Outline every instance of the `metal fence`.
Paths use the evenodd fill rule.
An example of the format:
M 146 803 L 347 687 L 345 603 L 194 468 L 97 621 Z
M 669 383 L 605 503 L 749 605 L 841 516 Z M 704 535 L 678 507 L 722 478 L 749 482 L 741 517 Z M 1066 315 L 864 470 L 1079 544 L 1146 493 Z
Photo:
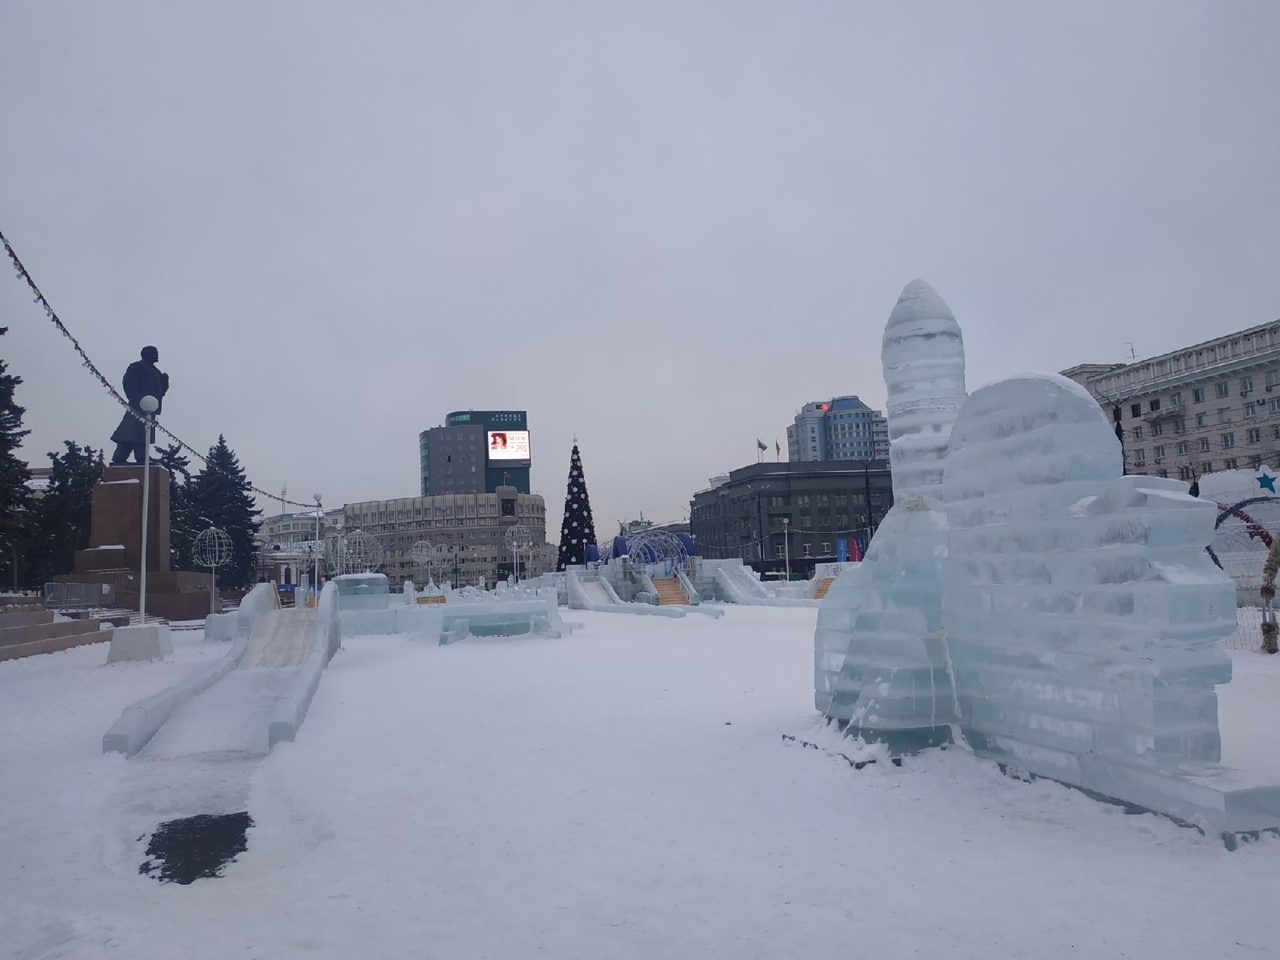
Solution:
M 116 606 L 116 587 L 112 584 L 86 583 L 57 583 L 52 582 L 44 584 L 44 605 L 46 609 L 62 611 L 111 608 Z

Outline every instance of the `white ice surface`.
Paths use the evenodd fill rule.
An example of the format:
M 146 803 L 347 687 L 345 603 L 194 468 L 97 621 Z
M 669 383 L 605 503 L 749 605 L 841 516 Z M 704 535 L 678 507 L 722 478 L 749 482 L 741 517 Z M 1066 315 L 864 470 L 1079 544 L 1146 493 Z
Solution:
M 813 609 L 727 606 L 723 619 L 657 620 L 575 612 L 585 627 L 562 639 L 476 639 L 443 648 L 394 636 L 348 640 L 326 672 L 300 736 L 256 763 L 221 760 L 134 761 L 99 753 L 102 733 L 125 706 L 166 686 L 226 647 L 178 633 L 174 662 L 104 666 L 105 644 L 0 664 L 0 955 L 27 960 L 294 958 L 776 958 L 829 956 L 987 958 L 1257 958 L 1275 955 L 1277 925 L 1268 904 L 1280 891 L 1280 842 L 1268 839 L 1228 854 L 1219 842 L 1151 815 L 1131 816 L 1052 783 L 1015 781 L 962 751 L 929 752 L 903 766 L 854 769 L 827 751 L 851 748 L 815 727 L 811 705 Z M 255 820 L 247 852 L 219 878 L 176 887 L 138 875 L 149 831 L 168 817 L 248 808 Z M 1280 729 L 1279 658 L 1235 654 L 1237 681 L 1224 689 L 1223 735 L 1230 741 L 1233 694 L 1247 695 L 1238 712 L 1259 732 Z M 815 750 L 781 738 L 785 733 L 820 744 Z M 1274 751 L 1274 740 L 1258 734 L 1257 748 Z

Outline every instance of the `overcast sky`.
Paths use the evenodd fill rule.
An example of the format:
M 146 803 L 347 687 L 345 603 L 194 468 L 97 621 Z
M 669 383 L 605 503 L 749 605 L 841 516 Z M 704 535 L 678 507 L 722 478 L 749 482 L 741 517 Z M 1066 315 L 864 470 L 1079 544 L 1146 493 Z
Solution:
M 951 304 L 965 334 L 970 388 L 1016 373 L 1150 356 L 1280 316 L 1280 2 L 1101 0 L 1094 2 L 512 2 L 4 2 L 0 14 L 0 224 L 55 309 L 114 383 L 144 344 L 155 343 L 172 381 L 163 423 L 203 451 L 223 432 L 256 485 L 327 504 L 418 495 L 417 435 L 455 409 L 527 409 L 532 436 L 533 488 L 548 499 L 548 539 L 557 541 L 572 438 L 578 436 L 598 530 L 622 518 L 679 519 L 710 476 L 754 462 L 757 436 L 772 447 L 803 403 L 852 393 L 883 410 L 880 334 L 902 285 L 922 276 Z M 0 274 L 0 354 L 21 377 L 32 463 L 67 439 L 103 447 L 121 415 L 9 269 Z

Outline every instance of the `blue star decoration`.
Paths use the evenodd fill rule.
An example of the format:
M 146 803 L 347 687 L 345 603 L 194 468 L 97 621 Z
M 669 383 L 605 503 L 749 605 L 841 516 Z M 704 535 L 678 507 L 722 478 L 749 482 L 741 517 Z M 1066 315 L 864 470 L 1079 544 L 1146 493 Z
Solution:
M 1269 476 L 1264 470 L 1261 476 L 1256 478 L 1261 489 L 1266 489 L 1273 493 L 1277 493 L 1275 486 L 1275 481 L 1280 478 Z

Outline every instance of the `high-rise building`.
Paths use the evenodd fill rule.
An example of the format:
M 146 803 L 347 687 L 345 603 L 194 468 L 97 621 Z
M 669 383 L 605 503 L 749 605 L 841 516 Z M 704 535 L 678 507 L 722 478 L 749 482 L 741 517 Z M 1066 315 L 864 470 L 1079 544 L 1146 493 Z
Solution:
M 1277 320 L 1145 360 L 1124 364 L 1079 364 L 1061 372 L 1087 389 L 1112 420 L 1123 447 L 1125 472 L 1192 480 L 1206 473 L 1229 469 L 1250 469 L 1276 464 L 1280 451 L 1280 324 Z
M 529 494 L 530 446 L 526 412 L 514 410 L 488 411 L 467 410 L 448 413 L 444 424 L 421 432 L 419 438 L 421 496 L 485 493 L 494 493 L 498 487 L 509 486 L 524 494 Z
M 830 400 L 807 403 L 796 416 L 793 424 L 787 427 L 788 462 L 852 460 L 886 460 L 889 456 L 888 422 L 880 411 L 871 409 L 856 396 L 841 396 Z

